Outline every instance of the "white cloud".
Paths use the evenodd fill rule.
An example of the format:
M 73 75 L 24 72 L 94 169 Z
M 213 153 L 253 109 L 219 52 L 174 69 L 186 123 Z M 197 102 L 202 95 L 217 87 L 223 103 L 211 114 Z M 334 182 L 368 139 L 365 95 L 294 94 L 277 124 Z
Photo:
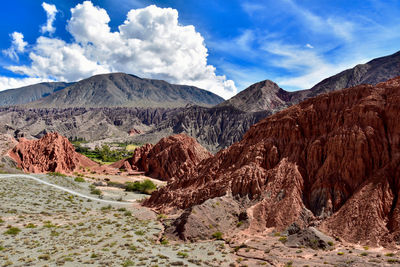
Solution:
M 41 32 L 44 33 L 48 32 L 49 34 L 53 34 L 55 31 L 53 24 L 55 20 L 56 14 L 58 12 L 56 6 L 52 4 L 49 4 L 43 1 L 42 6 L 45 11 L 47 15 L 47 20 L 46 24 L 41 27 Z
M 28 43 L 23 40 L 24 38 L 23 34 L 18 32 L 14 32 L 11 34 L 12 42 L 11 47 L 1 52 L 9 57 L 14 60 L 19 60 L 18 53 L 23 53 Z
M 338 73 L 348 68 L 350 68 L 361 62 L 365 62 L 367 60 L 357 57 L 355 57 L 350 60 L 343 61 L 339 64 L 329 63 L 313 49 L 304 49 L 304 47 L 293 45 L 289 45 L 278 42 L 272 42 L 265 46 L 264 50 L 279 57 L 271 61 L 271 63 L 278 67 L 281 67 L 290 70 L 299 71 L 301 74 L 297 76 L 292 74 L 290 77 L 278 77 L 277 80 L 278 84 L 283 87 L 300 89 L 308 89 L 310 88 L 322 80 Z
M 118 31 L 111 32 L 109 25 L 110 19 L 105 9 L 95 6 L 88 0 L 71 9 L 71 17 L 67 25 L 67 29 L 75 39 L 71 44 L 57 38 L 39 37 L 33 46 L 29 56 L 32 64 L 19 66 L 9 66 L 8 69 L 18 73 L 22 73 L 31 77 L 48 78 L 57 80 L 74 81 L 96 74 L 117 71 L 130 73 L 147 78 L 163 79 L 172 83 L 193 85 L 213 92 L 223 97 L 227 98 L 234 95 L 237 91 L 234 82 L 216 74 L 216 67 L 207 64 L 208 51 L 204 43 L 203 37 L 195 30 L 194 26 L 183 26 L 179 24 L 177 10 L 169 8 L 160 8 L 154 5 L 144 8 L 131 10 L 123 24 L 118 27 Z
M 51 82 L 53 81 L 49 79 L 35 78 L 16 78 L 4 77 L 0 77 L 0 91 L 4 90 L 9 89 L 17 88 L 33 84 L 44 82 Z
M 308 48 L 313 49 L 314 48 L 311 44 L 307 43 L 306 46 Z

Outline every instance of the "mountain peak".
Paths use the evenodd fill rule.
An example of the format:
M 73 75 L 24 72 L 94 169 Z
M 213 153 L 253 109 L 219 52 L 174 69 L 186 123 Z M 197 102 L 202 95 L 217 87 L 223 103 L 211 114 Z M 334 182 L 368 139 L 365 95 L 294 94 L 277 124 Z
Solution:
M 77 82 L 71 86 L 50 95 L 35 102 L 27 104 L 28 106 L 41 107 L 141 107 L 182 107 L 188 104 L 194 104 L 202 106 L 212 106 L 224 101 L 222 98 L 208 91 L 192 86 L 170 84 L 166 81 L 141 78 L 133 75 L 122 73 L 110 73 L 106 74 L 99 74 Z
M 274 82 L 270 80 L 265 80 L 252 85 L 239 93 L 235 96 L 228 100 L 220 104 L 219 106 L 232 106 L 238 109 L 244 111 L 249 112 L 266 111 L 264 110 L 273 111 L 280 110 L 287 106 L 285 101 L 288 101 L 290 97 L 289 93 L 282 89 Z

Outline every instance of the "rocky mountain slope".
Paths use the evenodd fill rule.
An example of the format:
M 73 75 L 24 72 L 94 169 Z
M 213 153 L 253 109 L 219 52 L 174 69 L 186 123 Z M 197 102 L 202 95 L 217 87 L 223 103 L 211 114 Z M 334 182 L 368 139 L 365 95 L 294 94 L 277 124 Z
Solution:
M 109 166 L 120 169 L 142 171 L 147 175 L 151 177 L 166 181 L 171 179 L 173 177 L 177 178 L 187 174 L 199 163 L 203 160 L 211 157 L 211 153 L 199 144 L 195 139 L 184 134 L 178 134 L 161 139 L 156 145 L 148 144 L 136 149 L 132 157 L 115 163 Z
M 363 85 L 317 96 L 273 115 L 252 126 L 241 141 L 203 161 L 188 175 L 177 179 L 173 179 L 164 187 L 155 192 L 144 204 L 164 212 L 178 208 L 187 210 L 174 224 L 176 232 L 189 239 L 211 231 L 209 225 L 213 225 L 212 231 L 230 232 L 229 226 L 243 222 L 247 232 L 260 233 L 270 226 L 282 231 L 294 223 L 300 227 L 317 226 L 332 235 L 350 242 L 359 242 L 374 245 L 400 243 L 400 203 L 398 199 L 400 187 L 399 179 L 400 151 L 399 127 L 400 123 L 400 77 L 374 86 Z M 219 216 L 211 217 L 204 211 L 217 209 Z M 201 223 L 198 215 L 202 211 L 204 216 Z M 227 219 L 235 223 L 226 224 Z
M 179 85 L 173 85 L 161 80 L 142 79 L 136 76 L 123 73 L 113 73 L 98 75 L 80 81 L 56 93 L 32 103 L 27 104 L 30 107 L 53 107 L 58 108 L 81 107 L 181 107 L 190 104 L 209 106 L 215 105 L 223 101 L 222 98 L 208 91 L 191 86 Z
M 47 96 L 65 88 L 72 84 L 71 83 L 57 82 L 49 82 L 47 83 L 41 83 L 27 86 L 19 88 L 0 91 L 0 106 L 10 106 L 22 104 L 35 101 L 39 99 Z
M 285 107 L 287 107 L 290 100 L 290 93 L 282 89 L 275 83 L 268 80 L 266 80 L 261 82 L 254 84 L 239 93 L 230 99 L 225 101 L 217 106 L 219 107 L 226 106 L 232 106 L 240 110 L 247 112 L 268 111 L 272 113 L 281 110 Z
M 242 91 L 230 99 L 223 102 L 218 106 L 232 106 L 240 110 L 247 111 L 268 111 L 273 113 L 312 97 L 325 93 L 345 88 L 363 84 L 368 84 L 375 85 L 379 83 L 395 77 L 400 76 L 400 52 L 387 56 L 374 59 L 365 64 L 360 64 L 351 69 L 346 70 L 324 80 L 314 86 L 310 89 L 301 91 L 291 92 L 286 91 L 271 81 L 263 81 L 255 84 Z
M 74 147 L 68 140 L 68 139 L 56 133 L 50 133 L 38 140 L 28 140 L 20 137 L 18 144 L 9 152 L 9 156 L 16 162 L 17 166 L 26 172 L 35 173 L 45 173 L 49 172 L 70 173 L 85 168 L 98 167 L 98 164 L 92 161 L 88 158 L 76 152 Z

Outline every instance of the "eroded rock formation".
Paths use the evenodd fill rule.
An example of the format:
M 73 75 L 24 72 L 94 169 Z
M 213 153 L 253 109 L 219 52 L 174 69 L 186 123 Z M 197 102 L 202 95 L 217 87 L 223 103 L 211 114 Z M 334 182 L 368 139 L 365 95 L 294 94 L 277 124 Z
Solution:
M 56 133 L 47 133 L 45 136 L 38 140 L 29 140 L 22 138 L 19 139 L 19 143 L 9 152 L 10 157 L 16 162 L 18 167 L 27 172 L 34 173 L 45 173 L 49 172 L 70 173 L 75 171 L 79 171 L 84 168 L 97 167 L 99 165 L 88 158 L 76 152 L 73 145 L 68 140 L 68 139 Z
M 249 228 L 255 231 L 273 227 L 282 230 L 295 223 L 301 227 L 317 226 L 327 233 L 352 242 L 368 243 L 372 245 L 389 243 L 393 241 L 400 242 L 400 202 L 398 198 L 400 187 L 400 105 L 400 77 L 374 86 L 363 85 L 318 96 L 275 114 L 252 126 L 241 141 L 203 161 L 189 174 L 170 181 L 167 186 L 157 191 L 143 204 L 165 212 L 174 208 L 186 209 L 203 203 L 209 199 L 229 195 L 238 198 L 249 198 L 253 204 L 246 209 L 251 220 Z
M 130 171 L 134 170 L 139 171 L 144 171 L 149 176 L 162 180 L 169 180 L 173 177 L 177 178 L 189 174 L 195 166 L 203 160 L 212 156 L 207 150 L 198 143 L 195 139 L 184 134 L 178 134 L 163 138 L 155 145 L 148 144 L 136 149 L 132 157 L 126 160 L 123 160 L 111 165 L 113 167 Z

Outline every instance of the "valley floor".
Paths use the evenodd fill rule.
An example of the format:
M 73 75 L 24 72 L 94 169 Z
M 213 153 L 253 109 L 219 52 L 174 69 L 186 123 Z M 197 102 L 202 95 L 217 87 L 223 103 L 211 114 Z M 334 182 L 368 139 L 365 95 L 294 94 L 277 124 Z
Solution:
M 142 198 L 144 195 L 126 192 L 119 190 L 104 190 L 104 198 L 96 200 L 96 196 L 90 194 L 89 183 L 85 182 L 81 183 L 75 182 L 73 178 L 41 175 L 35 175 L 36 180 L 23 175 L 0 175 L 0 266 L 153 266 L 167 266 L 192 265 L 196 264 L 204 266 L 228 266 L 233 260 L 229 255 L 222 241 L 207 242 L 188 244 L 174 244 L 164 241 L 162 245 L 159 241 L 164 227 L 158 222 L 154 213 L 147 209 L 140 206 L 135 200 Z
M 229 244 L 224 241 L 212 241 L 191 243 L 173 242 L 163 238 L 163 226 L 154 212 L 141 206 L 139 202 L 145 195 L 129 192 L 110 187 L 100 187 L 103 193 L 102 200 L 91 193 L 90 182 L 76 182 L 74 178 L 42 175 L 2 174 L 0 180 L 0 266 L 181 266 L 399 266 L 399 253 L 385 250 L 337 243 L 332 249 L 324 251 L 307 248 L 289 248 L 282 243 L 283 237 L 271 231 L 249 236 L 242 235 L 231 239 Z

